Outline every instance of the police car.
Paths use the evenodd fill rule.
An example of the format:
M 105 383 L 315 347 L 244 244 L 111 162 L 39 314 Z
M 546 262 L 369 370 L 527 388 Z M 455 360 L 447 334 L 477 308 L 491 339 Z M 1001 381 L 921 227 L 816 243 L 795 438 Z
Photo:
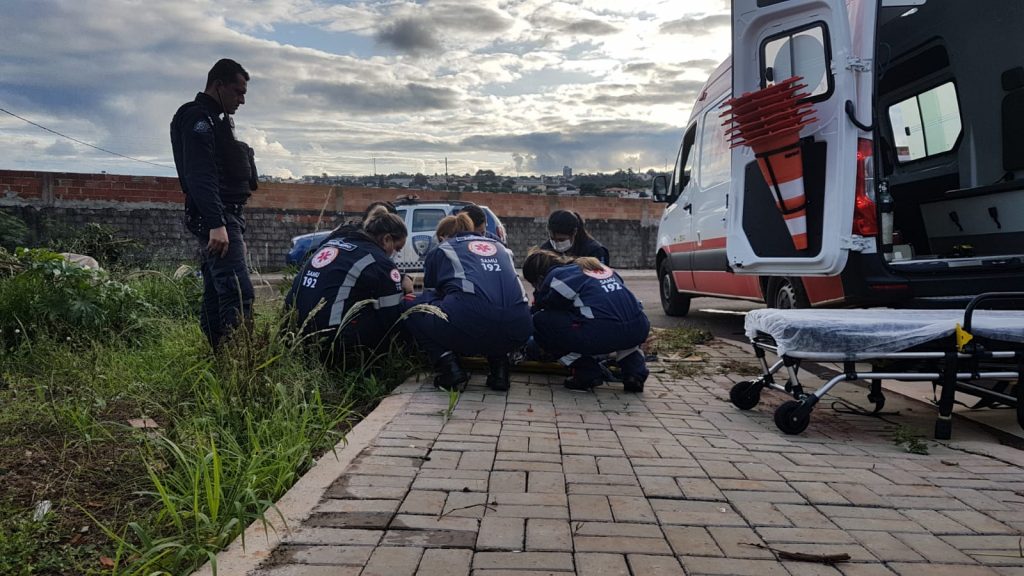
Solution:
M 456 214 L 471 203 L 462 201 L 430 202 L 423 202 L 415 200 L 403 200 L 395 202 L 397 213 L 404 219 L 409 235 L 404 249 L 395 255 L 394 259 L 398 268 L 404 272 L 421 271 L 423 267 L 423 258 L 434 243 L 433 237 L 437 224 L 443 217 Z M 324 230 L 293 237 L 291 247 L 286 256 L 286 264 L 291 265 L 301 265 L 307 256 L 325 240 L 331 231 Z M 507 244 L 506 229 L 496 214 L 486 206 L 480 206 L 486 216 L 487 221 L 486 225 L 487 231 L 498 237 L 503 243 Z

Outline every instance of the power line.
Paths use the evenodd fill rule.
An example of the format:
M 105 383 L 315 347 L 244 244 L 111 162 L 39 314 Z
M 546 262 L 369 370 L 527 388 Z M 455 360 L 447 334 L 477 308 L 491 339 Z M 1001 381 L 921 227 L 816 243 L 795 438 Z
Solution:
M 97 150 L 126 159 L 151 165 L 167 169 L 174 169 L 174 167 L 162 164 L 152 162 L 129 156 L 122 154 L 82 141 L 49 128 L 27 119 L 0 107 L 0 111 L 34 126 L 56 135 Z

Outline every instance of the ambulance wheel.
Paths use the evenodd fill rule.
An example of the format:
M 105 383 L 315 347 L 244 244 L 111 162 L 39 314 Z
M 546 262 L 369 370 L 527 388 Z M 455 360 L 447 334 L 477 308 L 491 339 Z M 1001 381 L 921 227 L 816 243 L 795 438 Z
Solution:
M 730 391 L 730 401 L 738 408 L 742 410 L 749 410 L 755 407 L 760 401 L 760 394 L 761 388 L 751 381 L 743 381 L 734 385 Z
M 662 263 L 659 269 L 659 280 L 661 304 L 666 315 L 680 317 L 688 315 L 690 306 L 691 296 L 678 292 L 673 277 L 667 263 Z
M 809 308 L 810 304 L 802 283 L 799 279 L 794 279 L 787 277 L 776 277 L 769 280 L 766 301 L 766 305 L 771 308 L 782 309 Z
M 803 407 L 801 402 L 795 400 L 791 400 L 784 403 L 778 407 L 774 414 L 774 420 L 776 425 L 780 430 L 789 435 L 796 435 L 801 433 L 808 427 L 810 419 L 810 413 L 800 415 L 800 409 Z

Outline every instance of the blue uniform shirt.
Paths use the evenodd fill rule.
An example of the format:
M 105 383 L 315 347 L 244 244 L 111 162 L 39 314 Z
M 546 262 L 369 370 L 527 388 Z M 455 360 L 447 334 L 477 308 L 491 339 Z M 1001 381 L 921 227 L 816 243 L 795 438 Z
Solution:
M 357 232 L 346 238 L 337 238 L 326 241 L 306 262 L 296 277 L 286 299 L 286 306 L 296 308 L 300 325 L 305 320 L 322 299 L 326 302 L 307 325 L 304 331 L 309 332 L 338 326 L 351 306 L 363 300 L 375 300 L 374 307 L 379 320 L 390 324 L 397 320 L 403 295 L 400 273 L 393 262 L 374 241 Z M 367 312 L 366 308 L 360 316 Z
M 610 268 L 605 267 L 603 271 L 597 272 L 584 271 L 576 263 L 550 269 L 534 293 L 536 309 L 552 309 L 571 310 L 585 318 L 624 321 L 631 320 L 643 315 L 642 303 L 626 288 L 621 277 Z
M 447 240 L 428 253 L 424 262 L 424 287 L 433 288 L 442 295 L 458 292 L 474 294 L 499 307 L 511 307 L 528 301 L 514 266 L 510 252 L 498 241 L 471 233 L 461 233 Z
M 599 242 L 592 238 L 587 238 L 578 245 L 574 244 L 564 255 L 578 257 L 592 257 L 597 259 L 606 266 L 610 264 L 609 251 Z M 541 249 L 556 252 L 553 247 L 550 238 L 540 246 Z

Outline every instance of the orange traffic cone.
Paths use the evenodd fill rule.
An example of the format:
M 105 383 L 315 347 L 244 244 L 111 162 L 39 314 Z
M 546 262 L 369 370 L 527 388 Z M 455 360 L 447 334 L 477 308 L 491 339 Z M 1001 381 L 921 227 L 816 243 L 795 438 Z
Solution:
M 806 201 L 802 177 L 802 156 L 799 137 L 800 129 L 814 121 L 813 110 L 805 100 L 806 94 L 800 91 L 807 86 L 799 84 L 800 78 L 791 78 L 764 89 L 729 100 L 730 109 L 721 115 L 730 117 L 724 124 L 733 126 L 727 131 L 733 147 L 745 144 L 753 150 L 765 181 L 771 186 L 777 206 L 783 217 L 795 248 L 801 250 L 807 249 Z

